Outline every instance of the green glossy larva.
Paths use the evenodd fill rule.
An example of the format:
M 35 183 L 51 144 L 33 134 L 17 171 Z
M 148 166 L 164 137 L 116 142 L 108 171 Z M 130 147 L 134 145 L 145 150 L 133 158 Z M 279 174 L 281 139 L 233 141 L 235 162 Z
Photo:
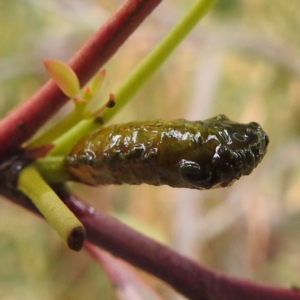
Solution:
M 224 115 L 220 115 L 204 121 L 188 121 L 181 119 L 172 121 L 156 120 L 131 122 L 126 124 L 114 125 L 104 128 L 82 138 L 74 147 L 65 160 L 65 166 L 72 180 L 94 186 L 112 184 L 136 184 L 167 185 L 175 187 L 198 189 L 206 189 L 229 186 L 243 175 L 249 175 L 265 155 L 268 143 L 268 136 L 257 123 L 253 122 L 246 124 L 242 124 L 231 121 Z

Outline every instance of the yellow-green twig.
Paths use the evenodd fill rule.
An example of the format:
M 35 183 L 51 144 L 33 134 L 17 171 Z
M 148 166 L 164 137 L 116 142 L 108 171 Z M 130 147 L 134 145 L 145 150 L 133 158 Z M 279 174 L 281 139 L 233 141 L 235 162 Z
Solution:
M 27 143 L 25 145 L 29 148 L 39 147 L 38 146 L 52 143 L 52 141 L 60 136 L 70 129 L 84 117 L 85 109 L 84 107 L 75 107 L 71 112 L 49 129 L 41 135 L 36 137 L 35 137 Z
M 85 235 L 85 230 L 82 224 L 72 212 L 68 208 L 51 188 L 44 180 L 35 168 L 31 166 L 29 166 L 20 171 L 17 188 L 31 199 L 31 200 L 46 219 L 68 245 L 73 250 L 79 251 L 83 246 Z
M 45 158 L 41 158 L 35 161 L 33 165 L 41 175 L 46 181 L 47 182 L 51 184 L 60 183 L 67 181 L 69 177 L 68 173 L 64 166 L 64 156 L 46 156 Z
M 198 22 L 209 10 L 212 7 L 216 0 L 197 0 L 182 18 L 167 35 L 156 47 L 138 66 L 128 77 L 114 94 L 116 103 L 116 107 L 111 110 L 106 110 L 103 114 L 103 121 L 106 122 L 114 116 L 137 92 L 144 84 L 158 69 L 166 60 L 174 50 L 195 26 Z M 49 155 L 62 155 L 68 153 L 76 141 L 86 134 L 100 127 L 93 119 L 83 120 L 76 125 L 63 135 L 57 138 L 54 142 L 55 146 L 49 153 Z

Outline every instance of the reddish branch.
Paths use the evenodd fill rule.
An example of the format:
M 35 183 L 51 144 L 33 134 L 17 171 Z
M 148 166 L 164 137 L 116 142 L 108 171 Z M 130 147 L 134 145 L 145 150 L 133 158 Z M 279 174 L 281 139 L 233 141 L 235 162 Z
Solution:
M 135 266 L 153 275 L 167 283 L 180 293 L 190 299 L 201 300 L 300 300 L 300 291 L 291 289 L 279 288 L 267 286 L 240 279 L 235 278 L 214 272 L 175 252 L 169 248 L 158 243 L 146 237 L 115 219 L 96 210 L 80 201 L 61 187 L 56 187 L 56 191 L 69 207 L 85 226 L 87 234 L 87 239 L 92 243 L 108 251 L 114 255 L 125 260 Z M 36 213 L 38 213 L 29 200 L 22 195 L 0 187 L 0 194 L 8 198 L 18 204 Z
M 219 274 L 199 265 L 193 261 L 175 252 L 169 248 L 148 238 L 113 218 L 97 211 L 93 208 L 84 204 L 75 197 L 62 189 L 57 190 L 58 194 L 84 225 L 87 231 L 87 239 L 92 243 L 107 250 L 114 255 L 123 259 L 135 266 L 159 278 L 190 299 L 201 300 L 257 300 L 261 299 L 268 300 L 281 300 L 300 299 L 300 292 L 287 289 L 275 288 L 249 282 L 245 280 L 237 279 L 224 275 Z
M 70 66 L 74 69 L 80 81 L 83 86 L 95 73 L 118 49 L 123 43 L 162 0 L 126 0 L 119 8 L 98 30 L 74 56 L 69 62 Z M 0 157 L 2 158 L 6 155 L 11 153 L 23 143 L 27 140 L 68 101 L 66 97 L 57 87 L 53 81 L 49 81 L 23 104 L 15 109 L 4 119 L 0 121 Z

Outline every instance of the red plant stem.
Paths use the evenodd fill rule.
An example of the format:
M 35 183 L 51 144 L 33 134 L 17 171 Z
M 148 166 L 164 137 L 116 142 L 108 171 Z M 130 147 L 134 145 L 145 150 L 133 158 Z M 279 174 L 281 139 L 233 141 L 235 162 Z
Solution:
M 212 271 L 175 252 L 169 248 L 158 243 L 151 239 L 146 237 L 115 219 L 96 210 L 80 201 L 74 196 L 68 193 L 62 186 L 57 186 L 55 190 L 66 204 L 81 221 L 84 225 L 86 229 L 88 241 L 108 251 L 114 255 L 151 274 L 162 280 L 171 286 L 180 293 L 190 299 L 201 300 L 300 300 L 300 291 L 298 290 L 266 286 L 241 279 L 233 278 L 229 276 Z M 39 215 L 39 213 L 30 201 L 26 197 L 19 193 L 7 189 L 0 186 L 0 194 L 17 204 Z
M 142 22 L 162 0 L 126 0 L 112 15 L 92 36 L 86 43 L 74 56 L 68 63 L 75 70 L 82 87 L 117 50 L 130 35 Z M 61 92 L 52 80 L 49 81 L 24 103 L 8 114 L 6 118 L 0 121 L 0 158 L 11 153 L 23 143 L 27 140 L 68 101 L 67 97 Z
M 265 286 L 240 279 L 233 278 L 229 276 L 219 274 L 199 265 L 191 260 L 185 257 L 141 234 L 113 218 L 97 211 L 91 207 L 84 204 L 66 191 L 58 189 L 58 193 L 68 206 L 81 221 L 86 228 L 88 241 L 98 246 L 107 250 L 114 255 L 121 258 L 135 266 L 159 278 L 190 299 L 201 300 L 257 300 L 261 299 L 268 300 L 283 300 L 300 299 L 300 292 L 295 290 Z

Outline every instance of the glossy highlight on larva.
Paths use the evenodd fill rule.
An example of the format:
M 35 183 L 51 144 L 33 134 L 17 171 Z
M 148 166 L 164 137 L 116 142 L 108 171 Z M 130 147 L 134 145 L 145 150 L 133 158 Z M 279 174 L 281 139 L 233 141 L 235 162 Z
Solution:
M 262 159 L 266 152 L 269 140 L 267 135 L 258 124 L 254 122 L 243 124 L 231 121 L 225 115 L 220 115 L 203 121 L 189 121 L 181 119 L 171 121 L 161 120 L 137 121 L 124 124 L 108 126 L 82 138 L 73 148 L 65 160 L 65 166 L 71 180 L 94 186 L 112 184 L 132 184 L 136 185 L 144 183 L 152 185 L 168 185 L 172 187 L 199 189 L 206 189 L 229 186 L 243 175 L 249 175 Z

